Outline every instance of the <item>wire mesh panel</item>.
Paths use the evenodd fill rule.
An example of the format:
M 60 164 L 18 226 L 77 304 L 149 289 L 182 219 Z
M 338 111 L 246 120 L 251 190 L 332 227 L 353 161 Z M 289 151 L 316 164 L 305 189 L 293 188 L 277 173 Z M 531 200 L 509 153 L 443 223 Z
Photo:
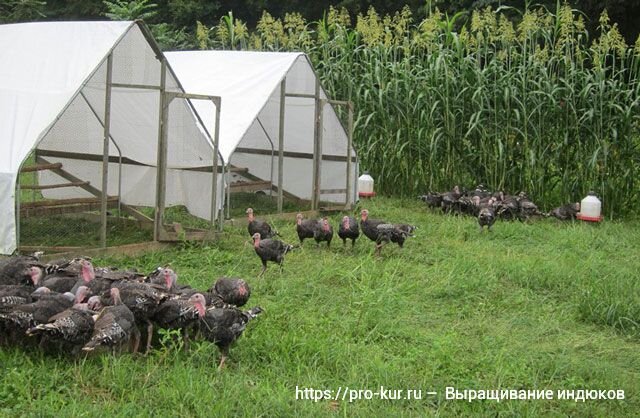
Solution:
M 320 116 L 322 148 L 322 156 L 320 160 L 319 199 L 319 206 L 326 208 L 340 208 L 349 205 L 354 202 L 354 185 L 356 181 L 355 160 L 355 155 L 350 148 L 349 132 L 353 116 L 351 104 L 347 102 L 331 100 L 322 100 Z
M 223 168 L 219 158 L 214 156 L 214 131 L 210 141 L 204 133 L 204 128 L 194 123 L 194 113 L 189 101 L 194 100 L 195 95 L 175 92 L 167 94 L 168 107 L 167 111 L 166 166 L 166 173 L 164 189 L 164 206 L 161 218 L 164 231 L 188 238 L 190 233 L 202 233 L 213 230 L 224 203 Z M 204 108 L 215 114 L 217 110 L 213 99 L 201 97 L 197 100 L 208 102 Z M 214 161 L 217 167 L 216 173 L 213 171 Z M 215 190 L 216 199 L 211 199 Z
M 42 158 L 37 163 L 35 152 L 25 163 L 19 177 L 19 244 L 23 251 L 43 250 L 47 252 L 68 251 L 78 248 L 100 247 L 101 241 L 100 199 L 83 190 L 82 186 L 90 186 L 90 182 L 78 181 L 71 181 L 61 175 L 69 174 L 64 171 L 64 163 L 59 162 L 48 164 Z M 108 198 L 107 246 L 118 245 L 151 240 L 151 229 L 143 227 L 140 223 L 122 215 L 116 195 Z M 75 191 L 79 197 L 57 199 L 45 194 L 59 188 L 65 188 Z M 74 185 L 82 182 L 81 186 Z M 47 181 L 40 181 L 43 177 Z

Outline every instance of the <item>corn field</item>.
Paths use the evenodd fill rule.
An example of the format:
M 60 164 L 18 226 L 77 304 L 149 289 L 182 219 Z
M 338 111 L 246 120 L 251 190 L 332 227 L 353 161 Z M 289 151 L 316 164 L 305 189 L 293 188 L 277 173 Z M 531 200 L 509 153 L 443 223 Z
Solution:
M 600 18 L 598 34 L 587 34 L 581 12 L 561 4 L 553 11 L 532 8 L 522 12 L 504 8 L 497 10 L 489 8 L 466 15 L 447 16 L 434 9 L 421 21 L 415 21 L 408 7 L 391 16 L 379 16 L 373 8 L 353 19 L 346 11 L 332 8 L 321 21 L 307 22 L 297 13 L 288 14 L 281 20 L 264 13 L 254 32 L 230 14 L 211 29 L 198 23 L 197 38 L 202 49 L 304 50 L 311 58 L 326 89 L 332 97 L 354 101 L 356 110 L 354 141 L 363 167 L 375 177 L 378 191 L 409 196 L 432 190 L 450 189 L 454 184 L 473 186 L 481 182 L 492 189 L 516 192 L 523 190 L 546 207 L 577 200 L 593 189 L 601 198 L 608 218 L 629 213 L 640 204 L 637 179 L 640 166 L 640 138 L 639 91 L 640 41 L 629 47 L 605 12 Z

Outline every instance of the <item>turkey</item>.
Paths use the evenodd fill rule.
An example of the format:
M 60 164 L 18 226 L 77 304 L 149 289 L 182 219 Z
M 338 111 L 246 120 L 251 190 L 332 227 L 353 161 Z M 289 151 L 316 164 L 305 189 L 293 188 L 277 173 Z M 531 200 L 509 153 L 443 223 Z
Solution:
M 37 286 L 44 275 L 42 267 L 37 258 L 32 256 L 15 256 L 0 262 L 0 285 L 30 285 Z
M 351 238 L 352 248 L 360 234 L 360 230 L 358 224 L 354 218 L 348 216 L 344 216 L 340 224 L 338 231 L 338 236 L 342 239 L 344 247 L 346 244 L 346 240 Z
M 506 195 L 502 192 L 498 192 L 497 213 L 502 219 L 513 220 L 519 217 L 519 210 L 520 206 L 516 197 L 511 195 Z
M 34 288 L 22 285 L 0 285 L 0 312 L 8 312 L 13 306 L 31 303 L 32 301 L 31 294 Z
M 134 337 L 134 345 L 133 352 L 137 352 L 139 341 L 139 332 L 136 326 L 134 316 L 130 309 L 121 302 L 119 289 L 115 287 L 109 290 L 115 304 L 116 305 L 104 307 L 95 321 L 93 333 L 88 343 L 81 349 L 88 352 L 93 351 L 97 348 L 103 346 L 111 347 L 115 351 L 116 347 L 120 347 Z
M 380 256 L 380 250 L 386 243 L 393 242 L 398 244 L 401 249 L 407 237 L 413 236 L 412 234 L 416 227 L 412 225 L 404 224 L 389 224 L 382 220 L 368 219 L 369 212 L 365 209 L 361 211 L 361 219 L 360 226 L 365 236 L 376 243 L 376 254 Z
M 430 192 L 425 195 L 419 196 L 418 198 L 424 202 L 425 202 L 426 206 L 430 208 L 441 208 L 443 197 L 443 195 L 439 193 L 432 193 Z
M 258 315 L 264 311 L 259 307 L 255 307 L 244 312 L 236 308 L 214 308 L 208 309 L 198 325 L 202 336 L 207 340 L 217 345 L 221 353 L 221 358 L 219 364 L 218 369 L 222 368 L 229 353 L 229 349 L 232 343 L 241 336 L 246 327 L 247 323 Z
M 98 312 L 105 306 L 102 304 L 102 300 L 99 295 L 95 295 L 88 298 L 86 302 L 79 303 L 75 303 L 72 307 L 81 310 L 86 310 L 91 311 Z
M 42 295 L 40 299 L 32 303 L 16 306 L 7 312 L 0 313 L 0 327 L 3 328 L 8 335 L 10 341 L 14 341 L 25 333 L 26 330 L 39 324 L 47 323 L 51 317 L 69 308 L 73 305 L 75 297 L 72 293 L 58 294 L 50 293 L 46 295 Z
M 124 270 L 120 270 L 116 267 L 99 267 L 94 269 L 94 271 L 96 278 L 106 279 L 112 282 L 131 281 L 141 281 L 145 276 L 132 269 Z
M 528 220 L 532 216 L 536 216 L 540 215 L 544 216 L 544 214 L 540 212 L 537 206 L 534 202 L 530 200 L 525 192 L 520 192 L 518 195 L 517 200 L 519 204 L 520 212 L 520 220 Z
M 152 319 L 158 327 L 166 329 L 178 329 L 190 327 L 194 324 L 197 319 L 201 318 L 205 315 L 206 305 L 206 301 L 204 297 L 201 293 L 195 293 L 188 300 L 180 299 L 171 299 L 166 301 L 159 305 L 154 314 Z
M 166 290 L 171 292 L 175 290 L 175 288 L 177 281 L 177 275 L 173 269 L 166 267 L 158 267 L 155 271 L 148 275 L 148 279 L 151 284 L 163 286 Z
M 272 238 L 277 235 L 279 235 L 277 231 L 270 226 L 267 222 L 260 220 L 255 219 L 252 208 L 247 208 L 246 212 L 248 216 L 248 225 L 247 230 L 252 237 L 255 233 L 259 233 L 262 239 Z
M 320 242 L 327 241 L 327 248 L 329 248 L 331 241 L 333 237 L 333 228 L 329 223 L 327 217 L 323 217 L 321 221 L 318 224 L 318 226 L 314 232 L 314 239 L 319 246 Z
M 238 307 L 245 305 L 249 298 L 251 293 L 250 289 L 245 280 L 238 278 L 232 278 L 222 277 L 217 279 L 213 286 L 207 291 L 219 297 L 225 303 L 234 305 Z M 207 305 L 212 304 L 208 301 Z
M 487 230 L 491 232 L 491 228 L 494 223 L 496 219 L 496 211 L 494 205 L 496 201 L 495 198 L 490 198 L 488 202 L 481 204 L 478 214 L 478 222 L 481 233 L 483 230 L 484 226 L 487 226 Z
M 473 192 L 470 193 L 471 197 L 476 197 L 476 196 L 482 199 L 487 198 L 491 196 L 491 192 L 482 184 L 478 184 L 480 185 L 477 185 Z
M 314 234 L 319 225 L 317 220 L 304 220 L 302 214 L 299 212 L 296 216 L 296 230 L 301 246 L 305 238 L 314 238 Z
M 151 320 L 159 305 L 170 297 L 170 293 L 158 289 L 155 285 L 144 283 L 123 281 L 113 286 L 119 290 L 119 296 L 123 304 L 127 306 L 133 314 L 138 326 L 145 326 L 147 339 L 145 349 L 145 354 L 149 352 L 151 348 L 151 342 L 153 334 L 153 324 Z M 105 304 L 112 304 L 110 298 L 103 298 L 102 302 Z
M 79 280 L 78 276 L 68 276 L 61 273 L 57 273 L 53 275 L 47 276 L 42 280 L 41 285 L 48 288 L 52 291 L 62 293 L 70 291 L 78 284 Z M 81 279 L 80 283 L 83 284 L 84 283 Z
M 218 294 L 214 293 L 213 288 L 211 288 L 207 291 L 203 292 L 197 289 L 192 288 L 188 286 L 184 286 L 175 293 L 173 294 L 172 299 L 176 299 L 187 300 L 191 297 L 196 294 L 202 294 L 205 300 L 205 308 L 214 307 L 220 308 L 234 306 L 236 306 L 232 304 L 226 303 Z
M 441 205 L 443 212 L 450 213 L 454 211 L 456 207 L 456 203 L 462 194 L 458 185 L 455 185 L 451 192 L 447 192 L 442 194 L 442 198 Z
M 43 336 L 43 341 L 56 341 L 62 343 L 63 346 L 70 346 L 73 354 L 76 354 L 80 347 L 87 343 L 91 337 L 94 329 L 94 316 L 95 312 L 75 306 L 65 310 L 51 317 L 46 323 L 37 325 L 28 329 L 25 333 L 30 336 L 34 336 L 39 335 Z
M 294 249 L 294 246 L 275 239 L 261 239 L 260 234 L 256 232 L 253 236 L 255 253 L 260 257 L 263 267 L 259 277 L 263 275 L 267 268 L 267 262 L 269 261 L 279 263 L 281 272 L 285 254 Z
M 556 208 L 549 212 L 549 216 L 552 216 L 560 220 L 575 220 L 577 215 L 580 211 L 580 202 L 575 202 Z
M 99 294 L 110 289 L 113 282 L 109 279 L 101 277 L 96 277 L 96 272 L 91 262 L 85 258 L 80 261 L 80 279 L 71 291 L 75 292 L 79 286 L 83 285 L 87 286 L 91 290 L 92 294 Z

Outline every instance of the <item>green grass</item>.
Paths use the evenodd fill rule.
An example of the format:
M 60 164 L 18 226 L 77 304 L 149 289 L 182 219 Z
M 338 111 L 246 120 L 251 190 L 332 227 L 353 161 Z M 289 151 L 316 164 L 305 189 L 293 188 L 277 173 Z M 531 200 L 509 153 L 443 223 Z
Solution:
M 639 302 L 637 245 L 640 233 L 638 222 L 606 222 L 601 225 L 561 224 L 546 219 L 528 224 L 497 222 L 492 233 L 480 234 L 474 218 L 450 217 L 427 211 L 420 202 L 379 198 L 365 202 L 373 217 L 418 224 L 417 237 L 409 240 L 403 249 L 388 245 L 379 259 L 373 255 L 373 244 L 363 237 L 352 251 L 336 239 L 331 250 L 307 240 L 303 248 L 287 255 L 283 274 L 272 264 L 262 279 L 257 278 L 261 265 L 250 244 L 244 225 L 226 228 L 226 239 L 205 246 L 188 243 L 166 252 L 148 254 L 138 258 L 102 259 L 96 262 L 148 270 L 168 262 L 179 272 L 179 280 L 205 289 L 220 275 L 244 276 L 253 288 L 249 305 L 261 305 L 266 312 L 249 326 L 241 340 L 233 347 L 225 370 L 217 372 L 218 350 L 207 343 L 195 343 L 187 353 L 167 344 L 146 357 L 104 355 L 75 360 L 16 349 L 0 349 L 0 415 L 49 416 L 429 416 L 635 416 L 640 408 Z M 461 389 L 574 389 L 625 390 L 626 400 L 591 400 L 583 403 L 570 400 L 458 401 L 444 399 L 447 385 Z M 362 400 L 337 403 L 295 399 L 295 387 L 376 389 L 380 386 L 397 389 L 423 389 L 423 400 Z M 274 222 L 289 243 L 297 241 L 292 222 Z M 426 396 L 425 391 L 438 391 L 438 396 Z M 335 226 L 340 215 L 330 218 Z

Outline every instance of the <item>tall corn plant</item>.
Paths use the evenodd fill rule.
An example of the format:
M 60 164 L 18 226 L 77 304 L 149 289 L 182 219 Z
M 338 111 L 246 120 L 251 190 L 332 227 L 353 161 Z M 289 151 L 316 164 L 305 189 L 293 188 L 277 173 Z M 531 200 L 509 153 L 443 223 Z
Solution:
M 352 19 L 344 9 L 332 9 L 318 22 L 305 22 L 298 14 L 289 14 L 281 21 L 265 13 L 255 32 L 248 35 L 248 48 L 270 50 L 304 50 L 311 58 L 325 86 L 333 96 L 354 101 L 356 109 L 354 141 L 363 166 L 373 174 L 382 192 L 405 195 L 447 189 L 456 184 L 474 186 L 478 183 L 511 192 L 523 190 L 546 207 L 580 199 L 588 190 L 595 190 L 603 200 L 605 212 L 610 216 L 624 214 L 640 204 L 637 178 L 640 168 L 640 42 L 628 49 L 615 25 L 603 13 L 598 34 L 591 42 L 580 13 L 561 3 L 553 12 L 538 8 L 525 10 L 516 26 L 499 11 L 488 8 L 473 12 L 459 31 L 454 31 L 454 22 L 462 16 L 448 17 L 435 9 L 423 20 L 416 23 L 407 7 L 391 16 L 381 16 L 372 8 Z

